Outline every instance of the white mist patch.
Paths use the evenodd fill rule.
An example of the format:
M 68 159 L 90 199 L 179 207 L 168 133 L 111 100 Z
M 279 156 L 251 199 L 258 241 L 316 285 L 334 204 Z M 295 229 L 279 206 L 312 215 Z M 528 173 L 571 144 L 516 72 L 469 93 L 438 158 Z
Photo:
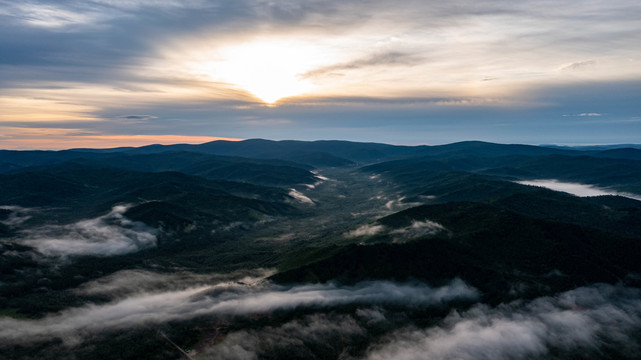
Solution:
M 406 198 L 405 197 L 401 197 L 396 200 L 391 200 L 387 202 L 386 201 L 385 208 L 387 208 L 389 210 L 393 210 L 393 209 L 402 207 L 403 205 L 402 201 Z
M 343 235 L 347 238 L 352 238 L 368 236 L 373 236 L 382 233 L 387 229 L 384 225 L 376 224 L 367 224 L 361 226 L 354 230 L 348 232 Z
M 631 356 L 638 353 L 641 345 L 637 336 L 641 326 L 641 290 L 602 284 L 584 287 L 563 293 L 556 297 L 544 297 L 525 303 L 520 301 L 491 308 L 485 305 L 478 305 L 463 313 L 454 312 L 447 317 L 441 325 L 422 330 L 405 329 L 388 335 L 383 343 L 370 348 L 367 358 L 371 360 L 394 359 L 462 359 L 513 359 L 546 357 L 551 351 L 577 351 L 588 359 L 591 351 L 599 352 L 599 348 L 606 345 Z
M 101 278 L 87 282 L 78 287 L 74 292 L 81 295 L 101 295 L 116 298 L 155 291 L 168 290 L 183 290 L 196 287 L 207 286 L 213 283 L 218 284 L 226 284 L 239 283 L 251 285 L 256 285 L 277 271 L 270 269 L 259 268 L 235 271 L 230 273 L 220 273 L 200 274 L 188 272 L 159 273 L 143 270 L 122 270 Z
M 473 301 L 479 298 L 479 292 L 459 279 L 455 279 L 450 284 L 440 287 L 434 288 L 418 283 L 399 284 L 387 281 L 376 281 L 360 283 L 353 286 L 340 286 L 334 283 L 293 286 L 280 286 L 269 283 L 250 285 L 235 283 L 221 283 L 214 285 L 195 287 L 181 290 L 139 294 L 101 305 L 92 304 L 69 309 L 34 320 L 25 320 L 10 318 L 0 318 L 0 342 L 23 343 L 60 338 L 72 344 L 83 341 L 82 336 L 105 331 L 156 324 L 177 320 L 188 320 L 199 316 L 212 315 L 225 316 L 264 313 L 276 310 L 288 310 L 304 307 L 329 307 L 350 304 L 391 304 L 420 307 L 431 306 L 441 306 L 449 302 L 460 300 Z
M 394 235 L 394 242 L 398 243 L 410 240 L 428 236 L 432 236 L 444 231 L 447 229 L 440 224 L 429 220 L 419 221 L 413 220 L 410 226 L 390 231 L 390 235 Z
M 72 224 L 62 225 L 48 225 L 22 232 L 23 236 L 15 242 L 35 248 L 44 255 L 58 257 L 89 255 L 98 256 L 111 256 L 125 254 L 156 246 L 156 230 L 140 222 L 135 222 L 128 219 L 123 215 L 129 206 L 121 205 L 113 207 L 111 212 L 106 215 L 97 218 L 80 221 Z
M 313 205 L 315 204 L 313 200 L 303 194 L 295 189 L 291 188 L 288 194 L 293 198 L 299 202 L 302 203 L 306 204 Z
M 29 215 L 36 210 L 17 206 L 0 206 L 0 209 L 12 211 L 7 218 L 0 222 L 5 225 L 12 227 L 17 226 L 28 220 L 33 216 Z
M 281 353 L 297 354 L 291 358 L 316 358 L 306 345 L 311 344 L 323 344 L 329 347 L 327 341 L 338 338 L 344 340 L 356 337 L 361 338 L 367 336 L 367 330 L 362 327 L 354 317 L 342 314 L 326 314 L 318 313 L 293 320 L 277 327 L 270 326 L 260 329 L 243 330 L 230 333 L 219 343 L 204 350 L 205 358 L 219 360 L 241 360 L 269 358 L 265 355 L 273 354 L 275 350 Z
M 366 224 L 361 226 L 354 230 L 347 232 L 343 236 L 347 238 L 370 237 L 375 235 L 384 234 L 391 236 L 393 238 L 393 242 L 398 243 L 405 242 L 411 240 L 434 235 L 448 230 L 440 224 L 429 220 L 418 221 L 413 220 L 410 226 L 394 229 L 390 229 L 386 226 L 381 224 Z
M 310 189 L 314 189 L 319 185 L 326 181 L 330 181 L 331 179 L 326 177 L 319 174 L 317 170 L 310 171 L 318 181 L 312 184 L 302 184 L 305 186 Z
M 384 204 L 384 208 L 386 212 L 396 212 L 404 210 L 411 207 L 422 205 L 422 203 L 418 202 L 405 202 L 406 196 L 401 196 L 396 199 L 389 200 Z M 380 199 L 384 200 L 387 198 L 383 197 Z
M 564 182 L 553 179 L 540 179 L 536 180 L 531 180 L 515 181 L 518 183 L 523 185 L 536 186 L 542 187 L 557 191 L 569 193 L 581 197 L 612 195 L 626 197 L 641 201 L 641 195 L 626 193 L 598 187 L 591 185 L 578 183 Z
M 329 181 L 330 179 L 324 176 L 320 175 L 318 171 L 316 170 L 314 170 L 310 172 L 315 175 L 314 176 L 318 179 L 322 181 Z

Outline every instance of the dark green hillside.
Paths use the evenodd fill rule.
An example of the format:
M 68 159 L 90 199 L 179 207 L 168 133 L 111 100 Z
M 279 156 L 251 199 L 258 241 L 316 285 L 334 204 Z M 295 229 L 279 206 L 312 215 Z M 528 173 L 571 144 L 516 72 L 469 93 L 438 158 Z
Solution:
M 429 158 L 422 158 L 393 161 L 376 164 L 359 169 L 370 174 L 379 174 L 381 178 L 395 184 L 397 189 L 407 197 L 407 201 L 438 203 L 445 203 L 451 201 L 477 201 L 484 202 L 528 216 L 570 223 L 631 236 L 641 236 L 641 212 L 637 209 L 641 202 L 632 199 L 612 196 L 596 198 L 579 197 L 539 187 L 521 185 L 505 178 L 536 178 L 572 176 L 580 177 L 589 176 L 619 180 L 609 180 L 635 184 L 641 177 L 641 167 L 638 175 L 631 165 L 638 165 L 635 161 L 557 156 L 524 159 L 512 157 L 496 159 L 534 164 L 539 167 L 509 168 L 500 168 L 502 177 L 487 175 L 487 173 L 498 173 L 498 169 L 476 173 L 450 169 L 462 167 L 447 161 L 436 161 Z M 471 158 L 469 168 L 478 165 L 486 160 L 479 158 Z M 541 173 L 541 168 L 545 168 L 547 172 Z
M 639 179 L 641 178 L 641 162 L 635 160 L 598 158 L 587 156 L 579 156 L 573 157 L 556 155 L 537 157 L 520 161 L 511 165 L 512 169 L 529 173 L 528 178 L 554 179 L 603 186 L 620 186 L 637 187 L 641 186 Z M 489 169 L 484 172 L 493 175 L 505 175 L 505 169 Z
M 81 159 L 110 161 L 114 156 L 187 152 L 197 154 L 260 159 L 255 162 L 268 160 L 271 165 L 290 165 L 296 167 L 305 164 L 322 167 L 337 167 L 413 158 L 431 158 L 435 160 L 461 163 L 461 159 L 469 161 L 474 158 L 482 158 L 484 162 L 496 162 L 497 158 L 517 157 L 524 158 L 560 155 L 571 157 L 580 156 L 590 156 L 595 158 L 641 160 L 641 150 L 633 148 L 567 148 L 548 146 L 542 146 L 499 144 L 476 141 L 468 141 L 444 145 L 428 146 L 400 146 L 376 143 L 366 143 L 328 140 L 316 141 L 275 141 L 260 139 L 251 139 L 243 141 L 217 141 L 201 144 L 152 145 L 135 148 L 128 147 L 108 149 L 77 149 L 58 151 L 16 151 L 0 150 L 0 173 L 11 171 L 24 167 L 49 165 Z M 152 171 L 161 171 L 165 165 L 158 164 Z M 166 168 L 163 170 L 178 170 L 175 168 Z M 286 164 L 294 161 L 299 165 Z
M 441 162 L 423 162 L 418 164 L 412 160 L 403 160 L 394 162 L 378 164 L 362 168 L 361 170 L 370 173 L 381 174 L 384 179 L 388 179 L 397 185 L 397 188 L 409 197 L 424 196 L 436 196 L 435 201 L 441 202 L 452 201 L 475 201 L 486 200 L 512 193 L 526 190 L 525 186 L 495 177 L 459 171 L 451 171 L 449 167 Z
M 489 200 L 490 204 L 528 216 L 580 225 L 627 236 L 641 236 L 641 202 L 627 198 L 616 196 L 606 196 L 583 198 L 542 188 L 533 187 L 520 192 Z
M 0 150 L 0 173 L 10 171 L 24 167 L 35 166 L 39 166 L 59 163 L 83 157 L 89 159 L 97 159 L 105 157 L 100 153 L 88 153 L 68 150 L 60 151 L 24 151 Z
M 641 175 L 641 161 L 625 159 L 610 159 L 587 156 L 566 156 L 560 155 L 538 156 L 514 156 L 480 157 L 476 154 L 469 157 L 421 157 L 385 162 L 363 167 L 362 171 L 386 174 L 404 184 L 420 181 L 423 177 L 434 174 L 434 172 L 447 170 L 471 172 L 492 176 L 498 176 L 513 179 L 555 179 L 565 181 L 605 186 L 638 186 Z
M 521 287 L 520 296 L 537 296 L 593 282 L 618 282 L 629 273 L 641 270 L 637 255 L 641 253 L 641 241 L 637 238 L 627 238 L 579 226 L 528 217 L 504 209 L 477 203 L 455 202 L 446 204 L 416 207 L 379 219 L 379 223 L 393 229 L 405 227 L 414 221 L 431 220 L 443 225 L 451 232 L 450 236 L 438 236 L 404 244 L 379 244 L 366 246 L 352 245 L 344 247 L 339 251 L 333 248 L 331 257 L 277 274 L 272 278 L 282 282 L 328 281 L 334 279 L 348 284 L 367 279 L 384 279 L 405 280 L 414 278 L 436 283 L 458 276 L 484 292 L 488 301 L 505 301 L 516 286 Z
M 185 152 L 165 152 L 154 154 L 132 155 L 117 153 L 101 159 L 79 158 L 67 163 L 60 163 L 35 167 L 23 167 L 15 170 L 10 173 L 41 171 L 45 171 L 52 167 L 54 171 L 58 168 L 78 164 L 91 167 L 122 169 L 144 172 L 159 172 L 176 171 L 191 175 L 196 175 L 211 179 L 217 179 L 241 181 L 264 185 L 289 186 L 300 184 L 312 184 L 318 180 L 309 170 L 313 169 L 311 166 L 287 161 L 273 160 L 264 160 L 211 155 Z
M 251 139 L 243 141 L 215 141 L 198 145 L 191 145 L 183 144 L 162 146 L 164 145 L 154 145 L 137 148 L 127 151 L 127 153 L 136 154 L 150 154 L 169 151 L 185 151 L 198 153 L 231 156 L 237 156 L 264 159 L 277 159 L 290 161 L 317 166 L 325 166 L 330 167 L 345 166 L 353 164 L 352 161 L 343 157 L 338 153 L 332 153 L 311 148 L 308 146 L 291 146 L 282 142 L 260 139 Z M 312 144 L 308 142 L 301 142 L 304 144 Z M 328 150 L 332 147 L 325 147 L 324 149 Z
M 152 172 L 167 171 L 177 171 L 192 175 L 196 175 L 211 179 L 217 179 L 241 181 L 264 185 L 282 185 L 311 184 L 318 181 L 310 171 L 312 167 L 302 164 L 287 161 L 275 160 L 265 160 L 220 156 L 183 152 L 165 152 L 159 154 L 137 155 L 120 155 L 98 162 L 106 167 L 110 167 Z M 87 163 L 95 166 L 96 161 L 88 161 Z
M 592 154 L 592 156 L 596 157 L 605 158 L 613 158 L 633 160 L 641 161 L 641 149 L 635 148 L 619 148 L 613 149 L 606 150 Z
M 250 182 L 256 184 L 278 186 L 284 185 L 289 186 L 300 184 L 313 184 L 319 180 L 310 172 L 306 170 L 290 166 L 277 166 L 261 164 L 243 163 L 238 164 L 228 164 L 217 167 L 212 167 L 206 170 L 198 172 L 192 172 L 191 169 L 183 169 L 185 173 L 198 175 L 212 179 L 221 179 Z
M 467 141 L 443 145 L 427 146 L 403 146 L 375 143 L 368 143 L 330 140 L 310 141 L 294 141 L 290 140 L 276 141 L 261 139 L 251 139 L 242 141 L 217 141 L 196 145 L 179 144 L 175 145 L 154 145 L 126 150 L 131 153 L 154 153 L 170 151 L 185 151 L 221 155 L 251 157 L 265 159 L 274 158 L 291 160 L 318 166 L 344 166 L 352 162 L 361 163 L 372 163 L 405 158 L 428 157 L 443 159 L 478 157 L 487 158 L 510 156 L 532 157 L 556 154 L 570 156 L 588 155 L 598 157 L 632 159 L 638 159 L 638 153 L 629 149 L 573 148 L 511 144 L 500 144 L 478 141 Z
M 156 200 L 178 203 L 182 206 L 205 208 L 219 213 L 225 218 L 248 216 L 256 212 L 270 215 L 292 213 L 293 208 L 283 202 L 291 200 L 286 190 L 250 184 L 219 180 L 211 180 L 176 172 L 149 173 L 109 168 L 99 168 L 71 163 L 67 163 L 37 171 L 12 174 L 0 174 L 0 185 L 4 189 L 0 194 L 0 204 L 9 204 L 30 207 L 58 207 L 62 213 L 69 212 L 70 217 L 87 217 L 100 215 L 118 203 L 129 203 L 134 204 Z
M 424 156 L 430 156 L 442 158 L 459 157 L 499 157 L 509 155 L 537 156 L 553 154 L 577 154 L 578 152 L 574 150 L 553 148 L 541 146 L 537 146 L 516 144 L 499 144 L 480 141 L 464 141 L 450 144 L 433 146 L 420 148 L 417 152 Z

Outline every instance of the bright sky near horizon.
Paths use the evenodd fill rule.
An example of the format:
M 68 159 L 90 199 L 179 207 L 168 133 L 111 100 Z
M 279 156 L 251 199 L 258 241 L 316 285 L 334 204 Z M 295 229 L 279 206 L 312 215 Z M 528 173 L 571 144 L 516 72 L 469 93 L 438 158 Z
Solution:
M 188 0 L 114 0 L 0 1 L 0 147 L 14 149 L 127 146 L 151 143 L 202 142 L 219 138 L 339 139 L 407 144 L 438 144 L 471 139 L 509 143 L 586 144 L 640 143 L 641 136 L 641 3 L 636 0 L 509 1 L 505 0 L 402 1 L 362 0 L 349 1 L 249 0 L 224 1 Z

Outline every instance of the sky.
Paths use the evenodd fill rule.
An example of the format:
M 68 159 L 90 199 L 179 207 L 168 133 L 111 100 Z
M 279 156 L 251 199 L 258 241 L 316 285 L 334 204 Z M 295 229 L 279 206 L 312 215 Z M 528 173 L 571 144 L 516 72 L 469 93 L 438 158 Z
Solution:
M 216 1 L 194 0 L 106 0 L 0 1 L 0 149 L 54 149 L 80 147 L 138 146 L 153 143 L 200 143 L 217 139 L 336 139 L 404 144 L 441 144 L 466 140 L 480 140 L 507 143 L 583 145 L 587 144 L 641 143 L 641 2 L 637 0 L 522 0 L 385 1 L 379 0 L 252 0 Z

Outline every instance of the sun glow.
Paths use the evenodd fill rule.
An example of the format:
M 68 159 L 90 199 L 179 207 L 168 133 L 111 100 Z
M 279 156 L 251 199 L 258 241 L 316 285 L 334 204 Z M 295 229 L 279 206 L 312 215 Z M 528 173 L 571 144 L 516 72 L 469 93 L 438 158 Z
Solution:
M 216 60 L 196 63 L 196 71 L 209 77 L 213 80 L 229 83 L 249 92 L 263 101 L 271 104 L 283 98 L 309 93 L 318 87 L 308 79 L 304 79 L 301 75 L 314 68 L 326 63 L 328 54 L 319 47 L 306 42 L 294 41 L 255 41 L 221 49 L 211 56 Z

